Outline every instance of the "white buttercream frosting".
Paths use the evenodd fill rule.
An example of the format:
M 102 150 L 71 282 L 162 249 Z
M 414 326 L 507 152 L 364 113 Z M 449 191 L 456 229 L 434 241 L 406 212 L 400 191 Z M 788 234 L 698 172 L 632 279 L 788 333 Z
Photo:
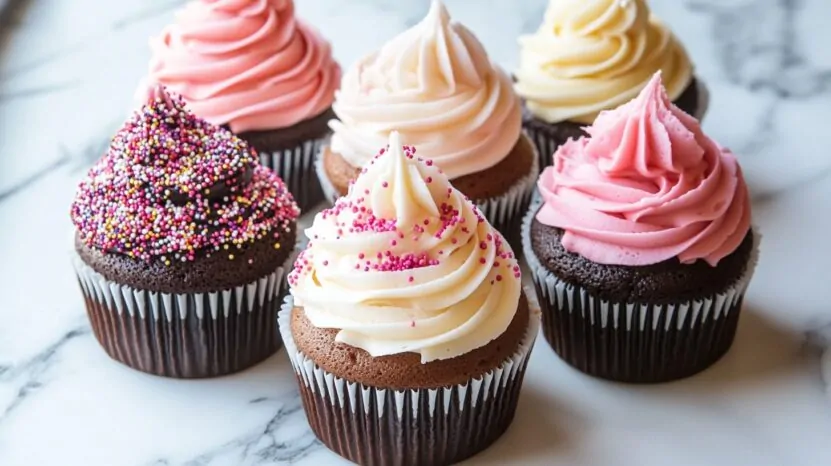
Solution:
M 516 313 L 521 290 L 519 267 L 507 242 L 481 215 L 475 206 L 451 185 L 446 175 L 430 160 L 423 160 L 413 147 L 402 147 L 399 134 L 392 131 L 388 148 L 371 160 L 345 197 L 341 198 L 333 208 L 319 213 L 306 233 L 310 241 L 308 248 L 301 254 L 289 279 L 293 296 L 312 324 L 318 327 L 339 329 L 337 341 L 365 350 L 373 356 L 412 352 L 419 353 L 423 362 L 456 357 L 487 344 L 504 333 Z
M 482 171 L 495 165 L 507 156 L 518 140 L 521 130 L 521 107 L 518 98 L 513 91 L 510 77 L 489 59 L 482 45 L 470 31 L 461 24 L 452 22 L 444 4 L 435 0 L 425 18 L 417 25 L 394 38 L 376 52 L 358 61 L 344 76 L 333 107 L 338 119 L 329 123 L 334 131 L 330 147 L 354 167 L 364 166 L 386 142 L 392 129 L 399 131 L 404 144 L 416 146 L 424 157 L 430 157 L 443 168 L 451 179 Z

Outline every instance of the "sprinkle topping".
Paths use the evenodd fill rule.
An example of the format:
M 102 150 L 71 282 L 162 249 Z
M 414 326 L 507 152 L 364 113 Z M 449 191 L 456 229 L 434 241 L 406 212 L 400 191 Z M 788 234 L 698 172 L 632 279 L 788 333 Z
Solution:
M 296 219 L 299 211 L 282 181 L 270 170 L 257 164 L 256 151 L 232 133 L 196 117 L 186 109 L 182 98 L 161 90 L 150 94 L 148 102 L 127 121 L 115 136 L 107 153 L 89 172 L 86 179 L 82 181 L 71 209 L 71 217 L 84 244 L 111 253 L 118 253 L 144 261 L 160 259 L 169 265 L 171 260 L 192 261 L 201 252 L 241 249 L 249 243 L 269 237 L 278 250 L 281 237 Z M 234 254 L 228 251 L 229 260 L 233 260 Z

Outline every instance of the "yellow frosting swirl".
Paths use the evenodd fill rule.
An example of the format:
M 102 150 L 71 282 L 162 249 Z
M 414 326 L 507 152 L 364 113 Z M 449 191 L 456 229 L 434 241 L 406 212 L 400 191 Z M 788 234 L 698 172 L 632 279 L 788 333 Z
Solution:
M 398 133 L 392 131 L 388 149 L 375 157 L 356 181 L 347 196 L 339 200 L 333 208 L 319 213 L 306 233 L 311 243 L 298 259 L 289 279 L 293 296 L 312 324 L 318 327 L 340 329 L 336 341 L 363 349 L 373 356 L 412 352 L 419 353 L 423 362 L 456 357 L 487 344 L 505 332 L 516 312 L 521 291 L 519 267 L 509 246 L 466 197 L 453 188 L 444 173 L 430 161 L 420 160 L 412 147 L 402 147 Z
M 521 47 L 520 65 L 516 75 L 516 90 L 526 101 L 527 108 L 536 116 L 551 123 L 567 121 L 591 124 L 600 111 L 615 108 L 636 97 L 655 72 L 660 70 L 670 99 L 677 99 L 692 80 L 692 65 L 683 47 L 667 27 L 651 14 L 644 0 L 550 0 L 543 24 L 535 34 L 520 38 Z

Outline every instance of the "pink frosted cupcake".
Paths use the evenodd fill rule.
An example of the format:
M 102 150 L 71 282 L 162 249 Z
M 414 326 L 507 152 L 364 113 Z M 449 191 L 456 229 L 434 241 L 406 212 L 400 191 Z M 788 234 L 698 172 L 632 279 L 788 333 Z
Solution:
M 601 113 L 584 138 L 567 141 L 554 155 L 554 166 L 546 168 L 537 183 L 544 202 L 531 208 L 523 227 L 523 246 L 542 306 L 544 336 L 563 359 L 580 370 L 599 377 L 628 382 L 658 382 L 689 376 L 710 366 L 727 352 L 734 338 L 744 295 L 755 266 L 758 235 L 750 229 L 751 211 L 747 188 L 735 157 L 704 134 L 696 120 L 670 102 L 658 72 L 634 100 L 614 110 Z
M 160 83 L 182 96 L 195 114 L 214 124 L 224 126 L 253 146 L 259 153 L 260 161 L 271 168 L 284 180 L 302 209 L 306 209 L 323 199 L 313 166 L 314 156 L 330 133 L 327 123 L 332 117 L 331 105 L 340 80 L 340 68 L 333 59 L 329 43 L 314 29 L 295 17 L 293 0 L 194 0 L 179 13 L 176 21 L 150 42 L 153 52 L 148 78 L 151 83 Z

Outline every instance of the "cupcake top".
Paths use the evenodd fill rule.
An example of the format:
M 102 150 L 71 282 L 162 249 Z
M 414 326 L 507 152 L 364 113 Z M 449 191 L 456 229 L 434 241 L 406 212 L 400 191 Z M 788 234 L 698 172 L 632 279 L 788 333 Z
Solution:
M 543 23 L 536 33 L 520 39 L 521 49 L 520 64 L 516 74 L 516 90 L 526 101 L 526 106 L 534 116 L 550 123 L 569 121 L 591 124 L 600 111 L 614 108 L 634 98 L 656 71 L 661 69 L 670 99 L 676 100 L 690 84 L 692 79 L 692 66 L 686 52 L 671 31 L 651 14 L 645 0 L 550 0 Z
M 714 267 L 742 243 L 749 231 L 751 214 L 748 192 L 740 169 L 734 156 L 705 135 L 696 120 L 673 105 L 662 85 L 660 73 L 656 73 L 636 99 L 612 111 L 603 112 L 587 131 L 590 136 L 566 142 L 554 155 L 554 165 L 543 172 L 538 183 L 544 203 L 536 218 L 540 223 L 563 229 L 562 244 L 565 249 L 597 263 L 633 266 L 651 265 L 676 257 L 681 263 L 690 264 L 701 258 Z
M 288 281 L 297 306 L 303 307 L 306 316 L 315 327 L 340 329 L 335 340 L 364 350 L 374 357 L 409 352 L 420 354 L 422 363 L 459 356 L 487 344 L 505 332 L 516 313 L 521 291 L 519 266 L 509 246 L 469 200 L 451 186 L 446 176 L 431 160 L 416 156 L 416 148 L 402 145 L 397 132 L 392 132 L 387 149 L 382 149 L 363 170 L 347 196 L 339 199 L 335 206 L 318 214 L 306 234 L 311 241 L 297 261 Z
M 511 79 L 490 61 L 481 44 L 467 28 L 451 21 L 448 12 L 440 1 L 434 0 L 426 17 L 417 25 L 394 38 L 378 51 L 358 61 L 345 75 L 333 108 L 339 119 L 330 123 L 334 133 L 330 147 L 354 167 L 364 166 L 386 142 L 392 129 L 400 130 L 403 143 L 417 146 L 424 157 L 432 159 L 443 168 L 451 179 L 482 171 L 495 165 L 507 156 L 519 138 L 521 127 L 521 110 L 518 98 L 513 93 Z
M 153 54 L 148 78 L 151 83 L 160 83 L 183 96 L 194 113 L 216 125 L 227 125 L 234 133 L 285 128 L 323 113 L 330 107 L 340 79 L 340 68 L 333 59 L 330 45 L 316 30 L 295 18 L 293 0 L 193 0 L 178 14 L 176 23 L 167 27 L 160 36 L 150 41 Z
M 76 227 L 78 239 L 88 247 L 107 253 L 119 254 L 145 262 L 159 260 L 169 265 L 173 261 L 193 261 L 202 254 L 221 252 L 233 260 L 234 251 L 256 241 L 270 238 L 279 249 L 283 234 L 289 232 L 299 213 L 294 201 L 282 182 L 273 172 L 257 163 L 257 155 L 246 143 L 228 131 L 197 118 L 186 109 L 182 99 L 157 88 L 149 92 L 148 102 L 127 121 L 115 136 L 107 153 L 90 171 L 79 187 L 71 209 L 71 218 Z

